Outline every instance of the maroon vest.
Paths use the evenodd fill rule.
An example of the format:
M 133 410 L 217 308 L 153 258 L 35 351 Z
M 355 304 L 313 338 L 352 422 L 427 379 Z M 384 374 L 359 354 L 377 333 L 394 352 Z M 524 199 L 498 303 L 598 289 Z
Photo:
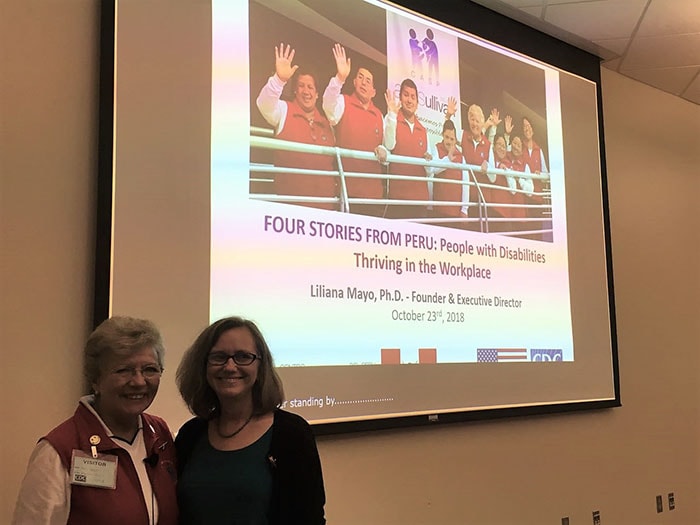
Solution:
M 511 166 L 514 171 L 525 172 L 525 161 L 523 157 L 513 157 L 511 154 Z M 512 208 L 509 216 L 516 218 L 522 218 L 526 217 L 526 209 L 522 208 Z M 525 204 L 525 194 L 521 193 L 517 193 L 514 195 L 512 195 L 512 202 L 515 204 Z
M 532 154 L 524 145 L 523 150 L 523 159 L 528 166 L 532 174 L 538 174 L 542 172 L 541 157 L 541 148 L 533 141 Z M 542 180 L 533 179 L 534 192 L 541 193 L 544 186 Z M 535 196 L 530 198 L 531 202 L 541 204 L 545 201 L 542 196 Z M 536 213 L 539 214 L 543 213 L 539 210 L 532 210 Z
M 389 198 L 396 199 L 429 200 L 426 172 L 423 166 L 391 162 L 388 173 L 400 175 L 408 175 L 422 178 L 420 181 L 393 180 L 389 181 Z M 425 129 L 415 116 L 412 132 L 403 114 L 399 112 L 397 116 L 396 143 L 392 153 L 398 155 L 423 158 L 427 148 L 427 134 Z
M 381 113 L 371 101 L 367 109 L 365 109 L 355 94 L 351 95 L 343 95 L 345 106 L 343 115 L 335 128 L 337 145 L 343 148 L 373 152 L 377 146 L 383 143 L 383 121 Z M 347 183 L 348 197 L 369 198 L 383 198 L 383 182 L 379 179 L 348 178 Z M 381 173 L 381 166 L 377 161 L 342 158 L 344 172 Z
M 335 146 L 335 139 L 328 121 L 315 107 L 313 117 L 310 121 L 303 110 L 295 101 L 287 102 L 287 116 L 282 130 L 278 133 L 277 137 L 284 140 L 324 146 Z M 275 188 L 277 193 L 281 195 L 289 195 L 327 197 L 333 197 L 337 196 L 336 185 L 336 178 L 329 176 L 321 176 L 297 174 L 277 173 L 275 177 Z M 285 151 L 275 151 L 275 166 L 315 169 L 331 171 L 335 170 L 334 157 L 314 154 Z M 306 204 L 306 205 L 324 209 L 334 209 L 335 205 L 330 203 Z
M 490 143 L 486 137 L 482 135 L 479 143 L 475 146 L 471 136 L 467 132 L 463 132 L 462 139 L 462 151 L 467 164 L 480 166 L 485 161 L 489 161 Z M 475 186 L 470 186 L 469 199 L 473 207 L 478 201 L 478 192 Z M 478 170 L 474 174 L 479 184 L 490 184 L 487 175 Z M 491 189 L 482 187 L 481 192 L 486 202 L 491 202 Z M 469 180 L 473 182 L 474 179 L 470 176 Z
M 92 435 L 100 436 L 97 452 L 118 456 L 116 490 L 75 485 L 71 485 L 71 501 L 68 525 L 84 525 L 90 523 L 105 525 L 149 525 L 149 517 L 137 473 L 128 452 L 114 443 L 107 435 L 104 428 L 94 415 L 81 403 L 72 417 L 54 429 L 45 438 L 58 453 L 65 468 L 70 473 L 72 451 L 76 449 L 91 453 L 91 445 L 89 440 Z M 158 525 L 177 525 L 178 515 L 176 496 L 176 458 L 174 445 L 170 431 L 163 419 L 143 413 L 142 417 L 144 441 L 148 458 L 153 458 L 145 467 L 152 485 L 158 508 Z
M 438 183 L 433 185 L 434 200 L 447 201 L 462 201 L 462 196 L 463 186 L 454 184 L 442 184 Z M 447 169 L 435 175 L 436 179 L 463 180 L 463 171 L 455 169 Z M 461 214 L 461 206 L 440 206 L 436 208 L 438 214 L 452 217 L 459 217 Z M 443 159 L 447 157 L 448 153 L 443 143 L 439 142 L 436 146 L 439 159 Z M 462 162 L 463 158 L 462 154 L 457 150 L 455 162 Z
M 505 176 L 499 174 L 496 178 L 495 184 L 504 188 L 503 190 L 492 190 L 491 194 L 493 203 L 513 204 L 513 196 L 511 193 Z M 494 209 L 503 217 L 513 217 L 513 209 L 506 207 L 495 207 Z M 505 159 L 495 161 L 495 168 L 500 169 L 510 169 L 512 166 L 510 160 L 503 158 Z

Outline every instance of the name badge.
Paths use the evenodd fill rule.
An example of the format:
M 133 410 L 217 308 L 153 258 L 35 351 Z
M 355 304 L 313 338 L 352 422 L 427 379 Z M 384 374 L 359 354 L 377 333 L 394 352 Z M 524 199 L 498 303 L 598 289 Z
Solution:
M 72 450 L 71 470 L 70 473 L 71 484 L 103 488 L 116 489 L 117 465 L 118 459 L 116 456 L 104 454 L 98 454 L 97 457 L 79 450 Z

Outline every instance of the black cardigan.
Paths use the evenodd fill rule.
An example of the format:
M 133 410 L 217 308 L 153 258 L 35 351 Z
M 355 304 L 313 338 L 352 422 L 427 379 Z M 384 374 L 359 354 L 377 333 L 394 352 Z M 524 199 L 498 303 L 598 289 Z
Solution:
M 322 525 L 326 523 L 324 512 L 325 496 L 320 459 L 311 427 L 302 417 L 277 408 L 274 413 L 271 442 L 268 454 L 268 463 L 271 470 L 273 483 L 268 520 L 270 525 Z M 201 418 L 193 418 L 184 424 L 178 432 L 175 442 L 178 458 L 178 469 L 181 474 L 199 438 L 207 432 L 208 422 Z

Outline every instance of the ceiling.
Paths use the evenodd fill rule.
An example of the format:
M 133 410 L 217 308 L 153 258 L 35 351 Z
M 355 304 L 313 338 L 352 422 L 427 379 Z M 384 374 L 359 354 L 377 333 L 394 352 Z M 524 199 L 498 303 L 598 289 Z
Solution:
M 694 103 L 700 105 L 700 0 L 473 0 L 477 3 L 601 57 L 603 66 Z

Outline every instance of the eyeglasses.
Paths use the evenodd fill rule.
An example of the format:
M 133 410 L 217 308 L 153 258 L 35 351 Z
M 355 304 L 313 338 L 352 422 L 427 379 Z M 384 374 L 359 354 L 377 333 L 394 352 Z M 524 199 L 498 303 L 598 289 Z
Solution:
M 127 367 L 118 368 L 111 373 L 123 381 L 128 381 L 135 377 L 139 372 L 143 378 L 147 380 L 151 380 L 159 378 L 162 374 L 163 369 L 161 367 L 154 365 L 149 365 L 141 368 Z
M 236 365 L 245 366 L 250 365 L 257 359 L 262 359 L 256 354 L 243 351 L 237 351 L 232 354 L 228 354 L 224 352 L 213 352 L 207 355 L 207 363 L 213 366 L 225 366 L 230 358 Z

